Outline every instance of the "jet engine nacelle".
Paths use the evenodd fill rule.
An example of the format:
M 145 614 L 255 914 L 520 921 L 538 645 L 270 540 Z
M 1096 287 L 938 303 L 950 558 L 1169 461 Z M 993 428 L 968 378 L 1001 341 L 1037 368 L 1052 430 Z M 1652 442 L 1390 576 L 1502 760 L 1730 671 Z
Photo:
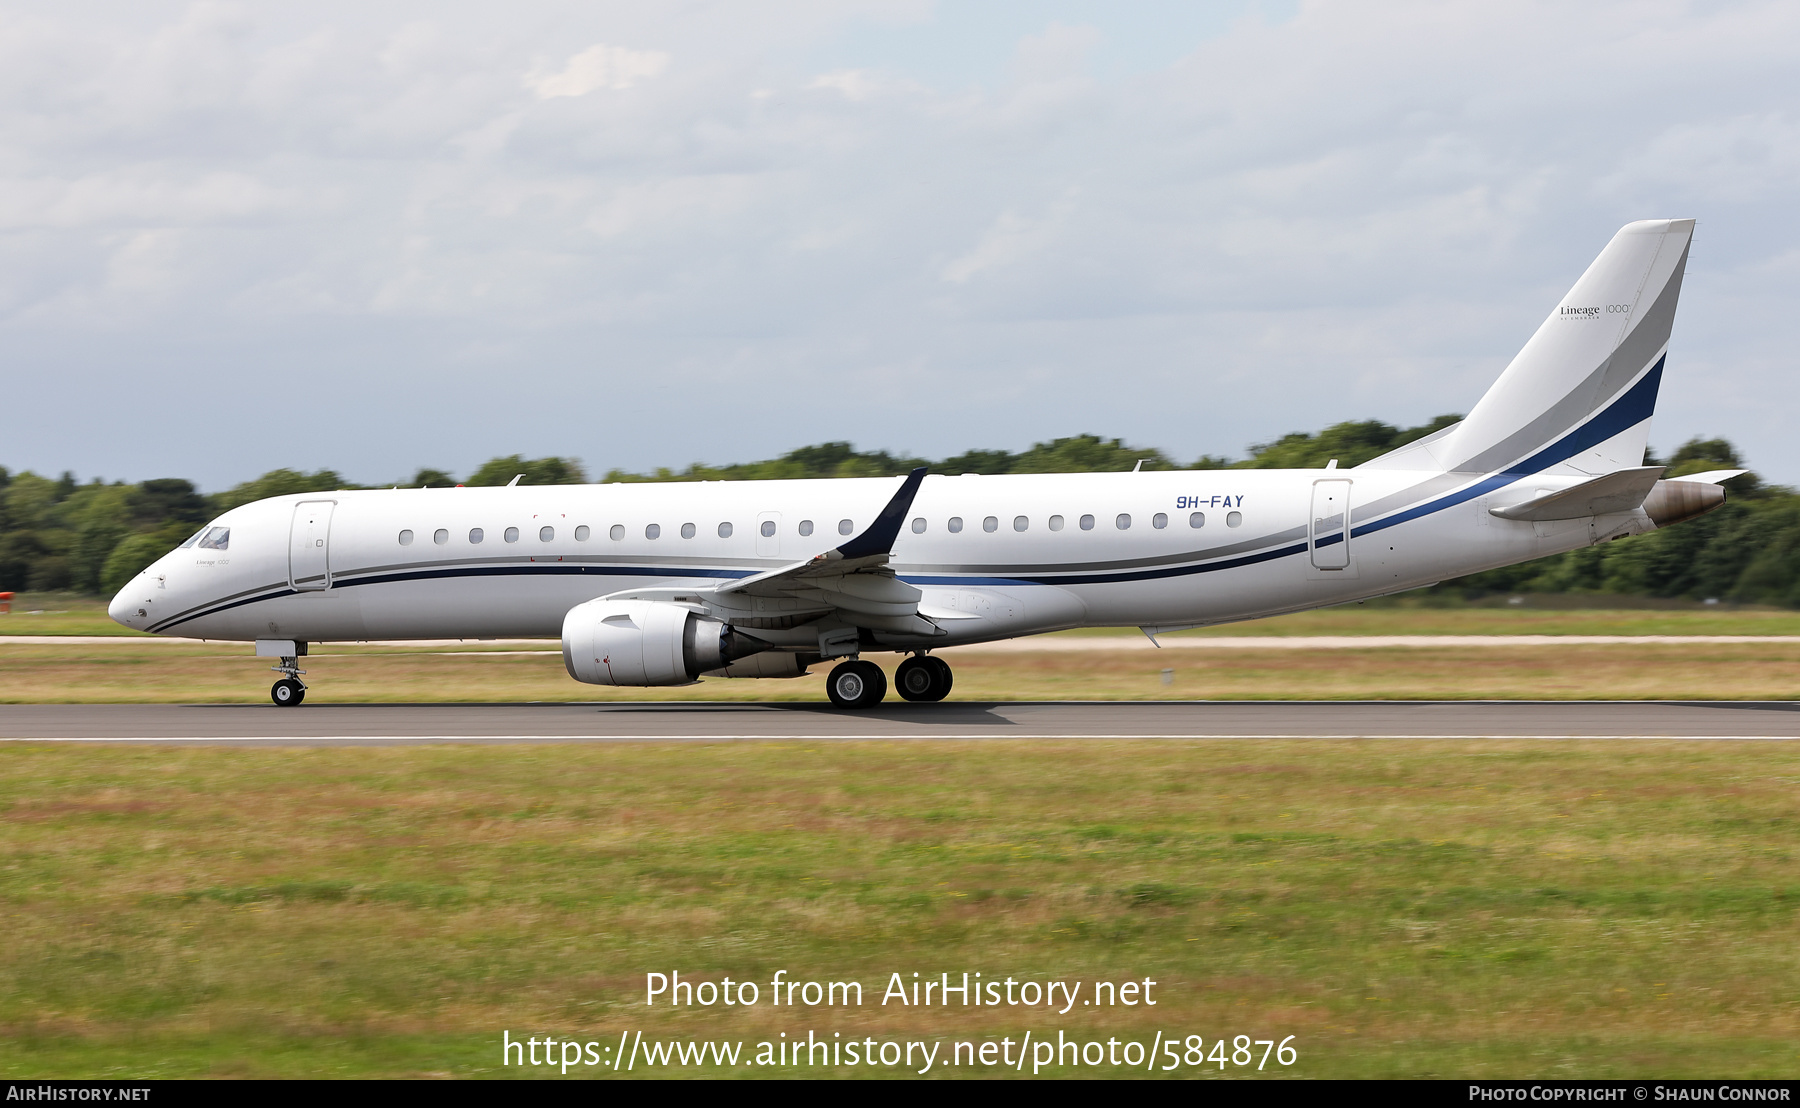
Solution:
M 573 607 L 564 617 L 562 640 L 565 668 L 574 679 L 591 684 L 640 687 L 690 684 L 702 673 L 723 668 L 735 658 L 760 650 L 767 644 L 735 632 L 724 623 L 700 616 L 685 608 L 664 602 L 636 600 L 595 600 Z

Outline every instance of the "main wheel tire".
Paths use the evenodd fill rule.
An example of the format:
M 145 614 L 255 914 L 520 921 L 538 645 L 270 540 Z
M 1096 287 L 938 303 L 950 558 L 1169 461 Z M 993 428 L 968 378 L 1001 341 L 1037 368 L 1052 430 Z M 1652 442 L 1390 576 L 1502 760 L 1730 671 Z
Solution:
M 929 656 L 914 656 L 903 661 L 895 674 L 895 687 L 904 699 L 914 702 L 934 702 L 942 700 L 949 692 L 951 677 L 949 667 L 939 659 Z
M 923 661 L 931 665 L 937 672 L 938 680 L 929 699 L 933 701 L 941 701 L 947 697 L 953 686 L 953 673 L 948 664 L 938 657 L 928 655 L 924 657 Z
M 851 660 L 843 663 L 833 669 L 827 679 L 827 691 L 832 704 L 841 708 L 853 709 L 872 707 L 883 699 L 888 688 L 885 674 L 874 663 L 861 660 Z
M 303 702 L 305 694 L 305 687 L 295 679 L 282 679 L 274 683 L 271 689 L 271 698 L 276 706 L 297 706 Z

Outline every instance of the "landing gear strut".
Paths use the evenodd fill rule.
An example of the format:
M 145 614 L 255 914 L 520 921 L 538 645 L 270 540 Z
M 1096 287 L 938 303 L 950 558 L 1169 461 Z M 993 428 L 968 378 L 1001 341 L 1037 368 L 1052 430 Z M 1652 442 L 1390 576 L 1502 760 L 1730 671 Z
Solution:
M 879 704 L 887 692 L 887 680 L 881 669 L 874 663 L 862 660 L 851 660 L 840 664 L 831 671 L 826 682 L 828 695 L 834 706 L 841 708 L 868 708 Z
M 298 706 L 305 698 L 306 686 L 297 678 L 305 672 L 297 667 L 297 656 L 281 656 L 279 665 L 270 667 L 273 671 L 287 675 L 283 679 L 276 681 L 271 688 L 271 698 L 277 706 Z
M 901 696 L 908 701 L 921 702 L 934 702 L 943 700 L 951 690 L 953 677 L 950 667 L 939 658 L 928 655 L 915 655 L 904 660 L 895 672 L 895 685 Z

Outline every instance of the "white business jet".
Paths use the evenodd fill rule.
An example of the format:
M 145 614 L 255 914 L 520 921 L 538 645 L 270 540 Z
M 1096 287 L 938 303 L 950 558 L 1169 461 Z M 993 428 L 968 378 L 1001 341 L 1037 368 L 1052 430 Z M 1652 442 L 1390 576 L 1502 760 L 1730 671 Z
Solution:
M 299 663 L 311 642 L 558 635 L 571 677 L 601 686 L 682 686 L 703 677 L 790 678 L 833 660 L 826 692 L 842 708 L 868 708 L 884 699 L 888 679 L 867 654 L 899 653 L 895 685 L 908 701 L 941 701 L 953 680 L 936 649 L 1080 627 L 1140 626 L 1148 635 L 1378 596 L 1648 531 L 1704 513 L 1725 501 L 1718 483 L 1743 471 L 1719 471 L 1668 480 L 1643 461 L 1694 221 L 1651 219 L 1622 228 L 1463 421 L 1352 469 L 1183 471 L 1056 475 L 946 476 L 862 479 L 352 491 L 275 497 L 230 510 L 132 580 L 108 609 L 123 626 L 163 635 L 256 642 L 256 654 L 280 659 L 271 698 L 280 706 L 303 702 Z

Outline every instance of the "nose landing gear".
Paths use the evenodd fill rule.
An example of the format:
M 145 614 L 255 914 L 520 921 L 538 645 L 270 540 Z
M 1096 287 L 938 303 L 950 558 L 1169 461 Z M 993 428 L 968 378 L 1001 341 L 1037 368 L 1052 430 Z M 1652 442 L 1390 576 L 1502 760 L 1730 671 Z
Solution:
M 274 671 L 288 675 L 271 686 L 271 699 L 276 706 L 298 706 L 305 699 L 306 687 L 298 678 L 304 671 L 297 668 L 297 656 L 281 656 L 279 665 L 270 667 Z

